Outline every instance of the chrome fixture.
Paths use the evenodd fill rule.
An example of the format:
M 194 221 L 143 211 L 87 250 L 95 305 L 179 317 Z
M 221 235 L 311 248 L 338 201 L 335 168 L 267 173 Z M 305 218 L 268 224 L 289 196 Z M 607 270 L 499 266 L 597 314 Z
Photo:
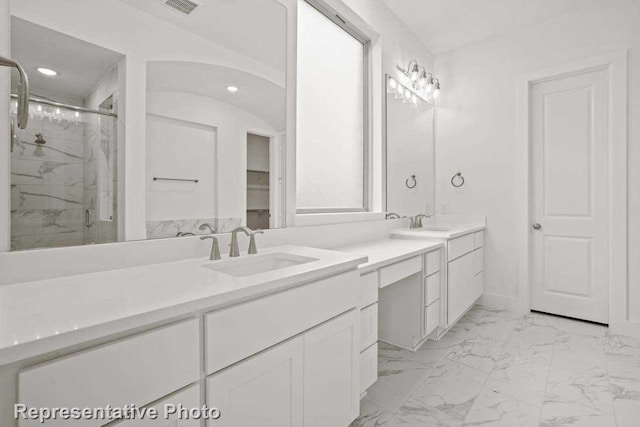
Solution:
M 214 227 L 210 224 L 205 222 L 199 226 L 199 230 L 204 231 L 202 230 L 209 229 L 209 234 L 214 234 L 215 232 Z
M 397 219 L 401 217 L 396 213 L 392 212 L 387 212 L 385 216 L 385 219 Z
M 220 260 L 221 258 L 219 247 L 218 240 L 216 237 L 209 235 L 205 235 L 207 236 L 202 236 L 201 235 L 200 240 L 212 239 L 212 247 L 210 255 L 210 260 Z
M 532 226 L 533 229 L 536 230 L 540 230 L 542 227 L 543 226 L 539 223 L 534 223 Z
M 405 181 L 405 184 L 407 188 L 412 189 L 416 187 L 417 185 L 416 175 L 411 175 L 409 179 L 408 177 Z
M 193 179 L 173 178 L 167 178 L 159 177 L 155 177 L 154 176 L 153 181 L 171 181 L 186 182 L 190 182 L 197 183 L 200 181 L 197 179 Z
M 20 76 L 19 93 L 17 96 L 18 100 L 18 109 L 17 113 L 18 121 L 18 127 L 24 130 L 27 126 L 29 111 L 29 83 L 27 74 L 21 65 L 17 62 L 5 57 L 0 57 L 0 66 L 13 67 L 17 69 Z
M 239 250 L 238 246 L 237 233 L 241 231 L 250 237 L 250 242 L 248 252 L 248 254 L 257 254 L 257 249 L 255 241 L 255 234 L 261 234 L 264 232 L 260 230 L 254 231 L 248 227 L 242 226 L 238 227 L 232 231 L 232 236 L 230 248 L 230 257 L 239 257 Z
M 93 225 L 95 221 L 92 220 L 93 214 L 93 210 L 91 209 L 85 209 L 85 227 L 87 228 L 91 228 Z
M 428 219 L 432 216 L 424 214 L 423 214 L 419 214 L 411 218 L 410 229 L 416 229 L 421 228 L 423 227 L 422 218 Z
M 406 69 L 399 66 L 395 67 L 410 79 L 412 88 L 417 91 L 425 90 L 430 101 L 434 101 L 440 96 L 440 84 L 439 79 L 436 78 L 422 66 L 419 66 L 418 62 L 415 59 L 410 61 Z
M 57 102 L 52 100 L 36 96 L 28 96 L 28 100 L 35 103 L 40 104 L 46 105 L 59 108 L 62 108 L 75 111 L 77 113 L 83 112 L 96 114 L 106 116 L 114 117 L 118 117 L 117 114 L 110 111 L 96 110 L 78 106 Z M 11 98 L 19 100 L 19 95 L 11 94 Z M 38 107 L 36 111 L 40 112 L 42 111 L 42 107 Z
M 463 186 L 465 182 L 465 180 L 461 173 L 462 172 L 457 172 L 451 179 L 450 181 L 452 186 L 458 188 Z M 457 180 L 456 182 L 456 178 L 460 178 Z
M 195 236 L 195 234 L 191 232 L 178 232 L 176 235 L 176 237 L 180 237 Z

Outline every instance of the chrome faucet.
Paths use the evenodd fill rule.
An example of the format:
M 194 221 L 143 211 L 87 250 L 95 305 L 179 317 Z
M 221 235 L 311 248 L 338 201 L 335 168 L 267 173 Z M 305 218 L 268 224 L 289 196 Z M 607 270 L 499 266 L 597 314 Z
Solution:
M 419 214 L 411 218 L 410 229 L 414 229 L 421 228 L 423 227 L 422 218 L 424 218 L 428 219 L 432 216 L 424 214 L 423 214 Z
M 176 235 L 176 237 L 180 237 L 195 236 L 195 234 L 190 232 L 178 232 Z
M 202 236 L 201 235 L 200 240 L 212 239 L 212 247 L 210 255 L 210 260 L 220 260 L 221 258 L 219 247 L 218 240 L 216 237 L 209 235 L 205 235 L 207 236 Z
M 232 231 L 231 245 L 229 257 L 239 257 L 239 252 L 237 234 L 240 231 L 244 232 L 248 236 L 250 237 L 250 242 L 248 252 L 248 254 L 257 254 L 257 249 L 255 241 L 255 235 L 264 233 L 262 230 L 252 230 L 248 227 L 242 226 L 238 227 Z
M 215 232 L 214 227 L 210 224 L 205 222 L 199 226 L 199 230 L 202 230 L 209 229 L 209 233 L 211 234 L 215 234 Z

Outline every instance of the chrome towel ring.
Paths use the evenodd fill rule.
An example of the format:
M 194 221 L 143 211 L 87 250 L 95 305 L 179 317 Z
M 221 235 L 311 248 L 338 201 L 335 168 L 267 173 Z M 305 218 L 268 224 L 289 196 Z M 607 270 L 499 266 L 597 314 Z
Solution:
M 457 188 L 464 186 L 465 180 L 461 173 L 462 172 L 457 172 L 451 179 L 451 185 Z M 457 180 L 456 182 L 456 178 L 460 178 Z
M 416 175 L 411 175 L 411 177 L 407 179 L 406 178 L 405 185 L 408 187 L 406 188 L 412 189 L 416 187 L 417 185 Z M 411 185 L 410 183 L 411 181 Z

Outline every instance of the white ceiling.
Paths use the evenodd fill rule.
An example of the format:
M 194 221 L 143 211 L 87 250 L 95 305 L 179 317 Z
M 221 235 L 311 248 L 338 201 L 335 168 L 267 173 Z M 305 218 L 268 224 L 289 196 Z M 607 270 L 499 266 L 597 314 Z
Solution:
M 11 23 L 11 47 L 12 57 L 24 67 L 28 75 L 32 91 L 37 95 L 39 90 L 47 95 L 58 94 L 63 97 L 59 100 L 74 99 L 84 99 L 96 85 L 100 78 L 124 57 L 121 54 L 63 34 L 12 16 Z M 44 67 L 58 71 L 60 75 L 53 77 L 47 77 L 36 71 L 36 67 Z M 17 82 L 17 73 L 12 73 L 13 83 Z
M 524 26 L 532 25 L 561 14 L 599 4 L 607 4 L 607 0 L 382 0 L 421 40 L 426 47 L 434 53 L 438 53 L 505 33 Z
M 163 61 L 156 61 L 147 63 L 147 89 L 185 92 L 208 97 L 233 105 L 254 115 L 265 121 L 277 130 L 284 130 L 286 113 L 285 106 L 286 100 L 285 89 L 260 77 L 234 69 L 215 65 L 187 62 Z M 225 89 L 231 85 L 237 86 L 239 90 L 235 93 L 230 93 Z
M 166 0 L 120 0 L 158 18 L 228 48 L 241 54 L 259 61 L 279 71 L 284 71 L 286 64 L 286 8 L 276 0 L 196 0 L 200 5 L 189 15 L 182 14 L 170 8 L 164 4 Z

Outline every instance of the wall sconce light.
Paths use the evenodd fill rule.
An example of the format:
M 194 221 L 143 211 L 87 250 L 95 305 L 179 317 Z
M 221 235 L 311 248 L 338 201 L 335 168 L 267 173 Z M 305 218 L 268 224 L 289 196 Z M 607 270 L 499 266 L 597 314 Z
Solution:
M 413 90 L 401 84 L 391 76 L 387 76 L 387 93 L 394 94 L 394 98 L 401 101 L 405 104 L 409 104 L 414 107 L 416 107 L 425 100 L 417 95 Z
M 428 95 L 434 100 L 438 98 L 440 94 L 440 87 L 439 80 L 433 77 L 432 73 L 427 72 L 425 68 L 420 66 L 415 59 L 410 61 L 406 69 L 399 66 L 396 67 L 410 79 L 413 89 L 418 90 L 425 90 Z

